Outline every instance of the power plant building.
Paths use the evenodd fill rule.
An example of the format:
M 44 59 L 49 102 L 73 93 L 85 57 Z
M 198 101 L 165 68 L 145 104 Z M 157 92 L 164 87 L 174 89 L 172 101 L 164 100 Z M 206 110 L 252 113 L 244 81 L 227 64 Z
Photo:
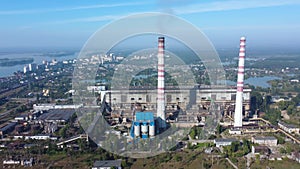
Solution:
M 227 86 L 200 85 L 196 86 L 165 86 L 165 65 L 164 61 L 165 45 L 165 37 L 158 37 L 157 74 L 157 86 L 129 86 L 129 88 L 115 88 L 110 91 L 105 91 L 105 96 L 100 100 L 104 99 L 110 105 L 111 109 L 121 112 L 125 112 L 127 118 L 132 119 L 133 123 L 131 133 L 131 137 L 138 137 L 147 138 L 155 135 L 155 129 L 163 131 L 166 126 L 166 122 L 172 113 L 181 109 L 187 116 L 182 116 L 175 119 L 175 121 L 179 120 L 181 122 L 190 122 L 192 123 L 197 121 L 197 117 L 192 117 L 196 113 L 200 113 L 210 109 L 212 104 L 216 104 L 214 106 L 219 112 L 229 116 L 234 117 L 234 127 L 237 129 L 242 127 L 243 111 L 245 115 L 250 112 L 250 97 L 251 89 L 249 88 L 244 89 L 244 73 L 245 51 L 245 37 L 240 38 L 240 45 L 238 71 L 237 87 Z M 134 109 L 135 105 L 139 105 L 139 110 Z M 155 128 L 155 121 L 156 123 L 157 128 Z
M 187 89 L 179 91 L 178 89 L 174 89 L 171 87 L 165 87 L 165 105 L 166 111 L 177 110 L 178 107 L 183 110 L 186 110 L 188 106 L 194 107 L 196 109 L 200 107 L 209 107 L 212 101 L 218 105 L 222 105 L 224 109 L 231 106 L 235 104 L 236 100 L 236 88 L 222 88 L 207 86 L 200 86 L 192 90 Z M 138 102 L 145 111 L 151 111 L 156 110 L 157 103 L 156 99 L 157 95 L 156 89 L 145 86 L 141 86 L 139 87 L 130 87 L 129 91 L 117 90 L 111 91 L 107 91 L 105 98 L 107 103 L 111 106 L 113 110 L 123 110 L 127 109 L 130 110 L 133 104 Z M 250 107 L 250 97 L 251 89 L 247 88 L 243 90 L 243 107 L 245 107 L 245 110 L 248 111 Z M 191 105 L 192 100 L 196 101 Z M 153 116 L 156 116 L 155 112 Z

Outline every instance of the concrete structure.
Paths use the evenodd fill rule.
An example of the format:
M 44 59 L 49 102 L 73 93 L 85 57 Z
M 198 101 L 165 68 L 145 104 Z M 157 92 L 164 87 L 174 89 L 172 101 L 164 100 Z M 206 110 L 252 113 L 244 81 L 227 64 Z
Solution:
M 287 124 L 283 122 L 278 122 L 278 126 L 285 131 L 292 134 L 292 133 L 299 134 L 299 129 L 300 131 L 299 127 L 295 127 L 297 126 L 291 124 Z
M 32 63 L 28 65 L 29 71 L 36 71 L 37 67 L 37 64 L 33 63 Z
M 244 79 L 244 71 L 245 53 L 245 41 L 246 41 L 245 37 L 241 37 L 240 42 L 239 60 L 238 67 L 237 87 L 236 100 L 235 106 L 234 123 L 234 127 L 238 128 L 242 127 L 243 109 L 243 97 Z
M 197 86 L 192 90 L 190 90 L 190 87 L 180 87 L 181 91 L 177 88 L 167 86 L 165 89 L 165 97 L 166 111 L 172 111 L 177 110 L 178 107 L 183 110 L 186 110 L 188 106 L 192 107 L 196 107 L 196 109 L 200 109 L 204 107 L 209 108 L 212 101 L 217 104 L 221 105 L 226 114 L 230 115 L 233 114 L 228 108 L 234 105 L 236 96 L 236 88 L 227 88 L 215 86 Z M 152 87 L 142 86 L 137 87 L 130 87 L 129 91 L 120 89 L 116 89 L 112 91 L 107 91 L 105 98 L 107 103 L 111 106 L 113 110 L 130 110 L 133 104 L 138 103 L 147 111 L 156 110 L 156 89 Z M 245 111 L 248 111 L 247 107 L 249 107 L 250 103 L 250 98 L 251 89 L 244 89 L 243 98 L 243 106 L 245 107 Z M 193 99 L 197 103 L 191 103 Z M 154 115 L 157 117 L 156 111 L 154 111 Z
M 27 140 L 29 139 L 38 140 L 49 140 L 47 139 L 53 140 L 57 140 L 57 137 L 52 137 L 51 135 L 47 135 L 39 134 L 41 135 L 27 136 L 14 136 L 14 140 L 21 139 L 25 138 L 23 139 Z
M 122 169 L 121 162 L 123 161 L 120 159 L 118 160 L 107 160 L 99 161 L 95 161 L 93 166 L 92 169 L 111 169 L 113 168 Z
M 57 147 L 58 146 L 61 148 L 63 148 L 65 144 L 67 144 L 75 141 L 79 139 L 85 139 L 87 143 L 88 141 L 89 143 L 89 139 L 88 135 L 84 134 L 79 134 L 81 135 L 77 135 L 61 141 L 57 143 Z
M 28 66 L 26 64 L 23 69 L 23 73 L 26 74 L 29 70 Z
M 104 86 L 87 86 L 87 90 L 90 92 L 96 92 L 105 91 L 106 89 L 106 87 Z
M 277 146 L 277 138 L 276 138 L 272 136 L 267 136 L 269 137 L 252 137 L 252 142 L 255 143 L 262 145 L 273 146 Z
M 237 141 L 236 139 L 228 139 L 218 138 L 220 139 L 215 139 L 214 142 L 215 145 L 216 143 L 216 147 L 219 147 L 231 145 L 232 142 Z
M 48 104 L 34 104 L 33 107 L 34 110 L 37 111 L 42 111 L 52 109 L 77 109 L 83 106 L 84 105 L 64 105 Z
M 16 116 L 14 119 L 17 121 L 27 121 L 28 119 L 28 115 L 24 114 L 22 115 Z
M 295 83 L 299 83 L 299 80 L 297 79 L 291 79 L 290 82 Z
M 251 149 L 252 154 L 257 154 L 266 155 L 270 154 L 270 149 L 266 146 L 252 146 Z
M 243 132 L 239 129 L 233 128 L 229 130 L 229 134 L 236 135 L 241 135 L 242 133 Z
M 166 120 L 165 115 L 165 89 L 164 68 L 164 48 L 165 50 L 164 41 L 164 37 L 159 37 L 158 40 L 158 68 L 157 70 L 158 74 L 157 93 L 157 116 L 159 119 L 159 128 L 164 128 L 166 127 L 165 120 Z
M 135 118 L 132 124 L 131 132 L 130 135 L 134 138 L 138 138 L 142 137 L 144 139 L 151 137 L 155 135 L 155 122 L 154 117 L 152 112 L 138 112 L 135 114 Z

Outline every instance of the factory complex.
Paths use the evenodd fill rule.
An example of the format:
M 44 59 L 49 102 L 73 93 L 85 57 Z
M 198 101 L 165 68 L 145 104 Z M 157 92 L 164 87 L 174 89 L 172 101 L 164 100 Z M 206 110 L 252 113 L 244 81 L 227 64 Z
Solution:
M 128 90 L 121 87 L 110 90 L 104 90 L 98 91 L 101 95 L 101 102 L 106 102 L 111 111 L 111 115 L 115 118 L 123 119 L 123 123 L 129 121 L 131 124 L 131 129 L 129 135 L 133 138 L 150 138 L 166 130 L 172 123 L 179 124 L 183 126 L 190 127 L 197 125 L 205 126 L 205 120 L 213 113 L 219 119 L 229 117 L 231 120 L 222 124 L 231 128 L 230 133 L 235 134 L 241 134 L 240 130 L 243 126 L 243 118 L 250 115 L 250 98 L 251 89 L 246 87 L 244 90 L 244 81 L 245 43 L 245 37 L 240 38 L 240 47 L 238 73 L 237 83 L 237 87 L 229 86 L 208 85 L 184 86 L 165 86 L 165 69 L 164 65 L 165 41 L 165 37 L 158 37 L 158 44 L 157 83 L 157 87 L 149 86 L 130 86 Z

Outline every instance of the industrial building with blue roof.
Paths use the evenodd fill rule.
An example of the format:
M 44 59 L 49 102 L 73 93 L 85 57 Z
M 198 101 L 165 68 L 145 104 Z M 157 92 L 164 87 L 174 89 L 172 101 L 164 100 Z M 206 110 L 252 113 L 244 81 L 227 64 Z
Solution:
M 151 137 L 153 137 L 155 134 L 155 121 L 154 116 L 152 112 L 136 112 L 135 117 L 135 119 L 132 124 L 130 135 L 134 138 L 138 138 L 142 137 L 144 139 Z

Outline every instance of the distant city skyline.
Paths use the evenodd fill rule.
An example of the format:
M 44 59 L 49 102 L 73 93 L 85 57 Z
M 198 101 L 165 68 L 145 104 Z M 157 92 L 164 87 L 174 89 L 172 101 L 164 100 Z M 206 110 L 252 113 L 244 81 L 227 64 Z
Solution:
M 235 0 L 211 1 L 205 0 L 200 2 L 195 0 L 169 0 L 147 1 L 130 0 L 126 1 L 107 0 L 101 1 L 92 0 L 88 1 L 77 1 L 69 0 L 63 1 L 55 0 L 49 1 L 29 0 L 25 2 L 10 0 L 10 1 L 0 1 L 0 22 L 2 23 L 0 29 L 0 49 L 7 48 L 76 48 L 80 48 L 93 33 L 103 26 L 117 19 L 131 14 L 147 12 L 166 12 L 182 18 L 193 24 L 203 31 L 216 47 L 220 49 L 225 48 L 238 48 L 238 40 L 240 36 L 246 36 L 248 41 L 248 48 L 263 48 L 296 49 L 300 41 L 300 23 L 298 20 L 300 17 L 300 1 L 296 0 L 257 0 L 241 1 Z

